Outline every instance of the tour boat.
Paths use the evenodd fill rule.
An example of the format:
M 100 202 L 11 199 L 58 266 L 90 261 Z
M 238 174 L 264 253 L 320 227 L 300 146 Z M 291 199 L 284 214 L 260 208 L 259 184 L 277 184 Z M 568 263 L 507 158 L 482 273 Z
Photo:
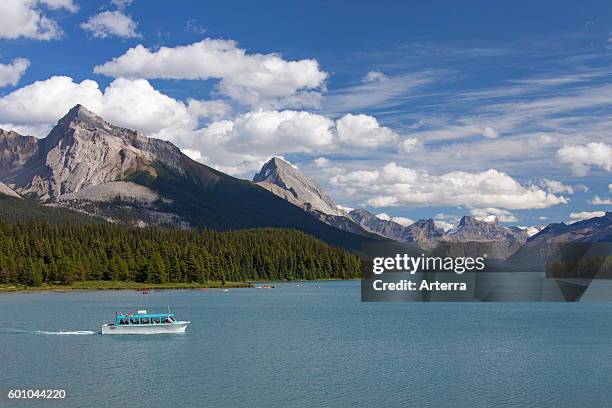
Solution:
M 157 334 L 180 333 L 185 332 L 186 328 L 190 321 L 179 321 L 175 319 L 175 315 L 170 313 L 162 314 L 148 314 L 146 310 L 139 310 L 136 315 L 130 313 L 124 314 L 117 311 L 114 323 L 106 323 L 101 325 L 101 334 Z

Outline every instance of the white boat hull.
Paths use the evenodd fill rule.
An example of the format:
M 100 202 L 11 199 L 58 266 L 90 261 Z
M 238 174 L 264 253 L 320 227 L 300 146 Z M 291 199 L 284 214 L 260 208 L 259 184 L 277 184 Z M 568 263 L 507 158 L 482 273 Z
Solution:
M 161 334 L 184 333 L 188 324 L 191 323 L 188 321 L 177 321 L 173 323 L 154 324 L 132 325 L 121 325 L 117 326 L 110 324 L 103 324 L 101 327 L 101 334 L 120 335 L 138 335 Z

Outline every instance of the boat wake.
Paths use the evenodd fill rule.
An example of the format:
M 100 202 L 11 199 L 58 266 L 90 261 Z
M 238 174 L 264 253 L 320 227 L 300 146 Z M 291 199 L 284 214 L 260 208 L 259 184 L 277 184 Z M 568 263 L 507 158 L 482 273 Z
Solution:
M 4 328 L 0 327 L 0 333 L 18 333 L 29 334 L 52 335 L 92 335 L 97 333 L 93 331 L 56 331 L 34 330 L 26 330 L 10 328 Z

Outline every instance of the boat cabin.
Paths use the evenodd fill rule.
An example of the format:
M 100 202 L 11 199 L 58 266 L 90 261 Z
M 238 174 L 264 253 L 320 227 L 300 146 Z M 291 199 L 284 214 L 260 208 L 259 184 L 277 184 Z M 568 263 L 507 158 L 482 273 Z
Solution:
M 126 314 L 117 314 L 115 320 L 115 326 L 140 325 L 172 324 L 176 320 L 173 314 L 148 314 L 139 312 L 138 314 L 134 315 L 130 313 Z

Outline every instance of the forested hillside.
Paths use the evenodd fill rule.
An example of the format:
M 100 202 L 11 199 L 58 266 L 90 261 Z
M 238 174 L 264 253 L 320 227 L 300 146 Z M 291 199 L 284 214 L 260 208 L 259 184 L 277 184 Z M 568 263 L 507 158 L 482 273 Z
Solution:
M 201 232 L 159 228 L 136 229 L 109 224 L 52 224 L 46 221 L 30 221 L 10 222 L 0 221 L 0 283 L 18 283 L 36 287 L 43 282 L 66 283 L 88 280 L 133 281 L 146 283 L 232 281 L 301 279 L 350 278 L 360 276 L 360 265 L 358 257 L 342 249 L 331 247 L 301 232 L 283 229 L 260 229 L 222 232 L 208 231 Z
M 12 222 L 30 220 L 46 221 L 52 223 L 90 224 L 95 223 L 104 223 L 105 221 L 100 218 L 96 218 L 79 212 L 62 208 L 55 208 L 41 205 L 37 201 L 26 198 L 14 198 L 0 193 L 0 221 L 5 222 Z

